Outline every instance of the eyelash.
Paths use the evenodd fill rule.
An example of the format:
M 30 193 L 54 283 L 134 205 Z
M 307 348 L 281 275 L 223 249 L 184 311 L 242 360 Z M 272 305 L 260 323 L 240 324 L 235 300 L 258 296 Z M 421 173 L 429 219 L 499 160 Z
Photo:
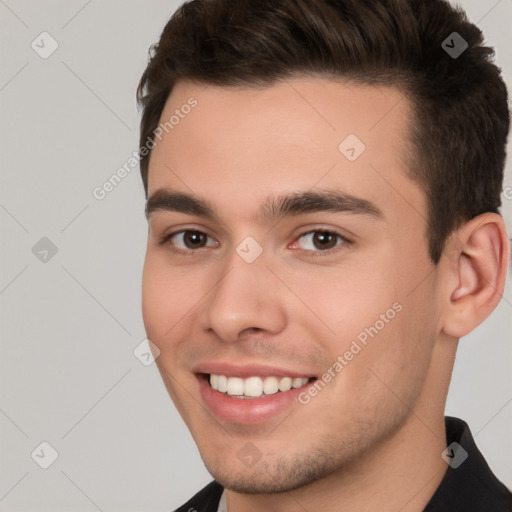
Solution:
M 327 233 L 336 236 L 341 243 L 338 243 L 332 248 L 324 250 L 317 250 L 297 249 L 309 253 L 313 257 L 320 257 L 330 255 L 339 250 L 341 246 L 345 245 L 349 246 L 353 243 L 342 234 L 332 230 L 318 229 L 310 230 L 300 234 L 296 239 L 296 241 L 307 235 L 315 233 Z M 199 233 L 211 238 L 208 234 L 199 230 L 189 229 L 187 230 L 181 230 L 166 234 L 159 239 L 159 245 L 164 245 L 175 236 L 184 233 L 192 232 Z M 170 249 L 174 253 L 188 256 L 192 256 L 192 253 L 197 252 L 201 249 L 205 249 L 207 247 L 202 247 L 198 249 L 181 249 L 174 247 L 171 244 Z

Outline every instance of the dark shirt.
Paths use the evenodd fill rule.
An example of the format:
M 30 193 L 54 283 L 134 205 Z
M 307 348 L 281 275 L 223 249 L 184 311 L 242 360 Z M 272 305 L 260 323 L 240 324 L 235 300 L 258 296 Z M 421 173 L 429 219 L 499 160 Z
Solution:
M 453 458 L 453 464 L 449 466 L 445 475 L 439 486 L 423 512 L 512 512 L 512 494 L 494 475 L 477 447 L 467 424 L 462 420 L 451 417 L 445 417 L 447 444 L 448 448 L 454 442 L 458 443 L 467 453 L 467 458 L 457 465 L 465 455 L 463 451 L 457 453 L 457 449 L 449 449 L 447 457 Z M 224 488 L 214 480 L 204 488 L 184 505 L 174 512 L 217 512 L 218 506 Z

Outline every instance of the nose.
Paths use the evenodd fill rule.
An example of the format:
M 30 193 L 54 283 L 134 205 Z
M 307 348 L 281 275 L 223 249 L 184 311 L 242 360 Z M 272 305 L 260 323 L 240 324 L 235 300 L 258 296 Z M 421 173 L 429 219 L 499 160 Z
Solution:
M 216 334 L 223 342 L 235 342 L 249 333 L 264 331 L 268 333 L 275 334 L 283 330 L 286 324 L 286 316 L 285 299 L 280 297 L 282 292 L 275 277 L 266 265 L 266 259 L 262 256 L 252 263 L 247 263 L 234 250 L 221 276 L 203 304 L 203 309 L 201 313 L 203 328 Z

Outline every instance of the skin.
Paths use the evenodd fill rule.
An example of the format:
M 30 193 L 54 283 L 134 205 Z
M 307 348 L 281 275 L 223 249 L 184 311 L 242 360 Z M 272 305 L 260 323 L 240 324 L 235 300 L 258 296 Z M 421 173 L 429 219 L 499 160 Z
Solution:
M 422 188 L 408 176 L 408 126 L 412 119 L 409 102 L 394 88 L 356 85 L 305 76 L 263 88 L 226 88 L 179 82 L 170 95 L 161 118 L 165 120 L 193 95 L 199 104 L 154 147 L 149 166 L 149 198 L 162 189 L 192 194 L 209 202 L 217 211 L 214 219 L 160 208 L 149 213 L 149 233 L 143 280 L 143 314 L 147 335 L 161 352 L 156 361 L 167 390 L 195 440 L 207 469 L 225 488 L 229 512 L 297 510 L 299 503 L 305 510 L 387 511 L 421 511 L 437 488 L 448 466 L 440 456 L 446 446 L 443 413 L 458 338 L 468 333 L 492 312 L 503 291 L 508 255 L 507 239 L 501 216 L 483 213 L 454 232 L 437 267 L 429 259 L 426 235 L 426 200 Z M 319 377 L 348 349 L 361 331 L 371 326 L 396 302 L 403 308 L 306 406 L 296 402 L 277 416 L 258 424 L 227 422 L 215 417 L 203 402 L 193 368 L 204 361 L 272 365 Z M 347 212 L 318 212 L 285 216 L 268 221 L 257 215 L 266 198 L 297 192 L 337 190 L 371 202 L 381 211 L 381 216 Z M 207 233 L 205 246 L 198 249 L 184 247 L 182 236 L 158 243 L 165 234 L 187 229 Z M 313 231 L 335 231 L 350 241 L 338 239 L 330 255 L 303 234 Z M 367 146 L 356 160 L 350 163 L 337 147 L 352 132 Z M 250 265 L 235 250 L 248 235 L 261 245 L 263 253 Z M 248 468 L 236 454 L 250 441 L 262 458 Z

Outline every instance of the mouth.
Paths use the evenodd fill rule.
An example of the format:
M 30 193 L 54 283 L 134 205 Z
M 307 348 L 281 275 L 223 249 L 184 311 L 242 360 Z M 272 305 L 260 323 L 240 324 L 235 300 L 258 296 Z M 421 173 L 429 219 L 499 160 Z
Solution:
M 217 372 L 213 373 L 195 373 L 199 383 L 200 393 L 204 403 L 209 411 L 217 418 L 229 423 L 250 425 L 263 423 L 285 413 L 290 408 L 295 406 L 302 407 L 297 400 L 298 395 L 314 382 L 318 378 L 305 376 L 290 375 L 280 372 L 276 375 L 272 375 L 272 370 L 256 371 L 252 375 L 250 371 Z

